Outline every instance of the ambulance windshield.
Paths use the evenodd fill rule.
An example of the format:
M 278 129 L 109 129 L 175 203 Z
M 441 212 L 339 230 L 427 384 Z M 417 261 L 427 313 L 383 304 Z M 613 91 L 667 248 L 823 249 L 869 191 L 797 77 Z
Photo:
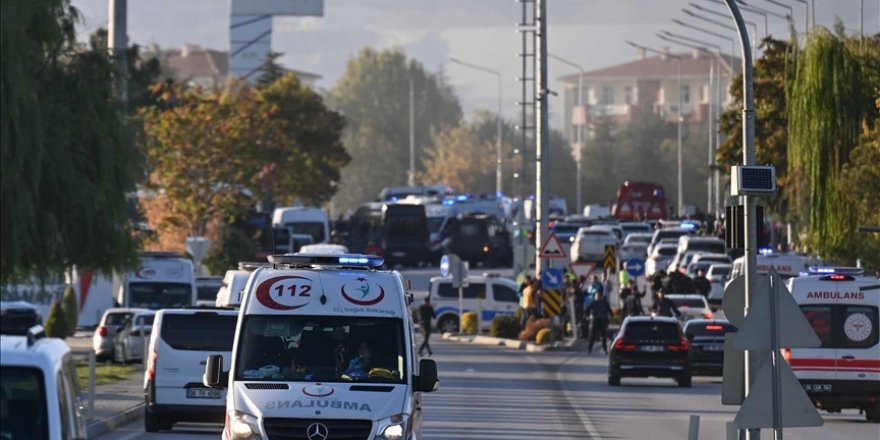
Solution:
M 407 379 L 405 343 L 402 320 L 395 318 L 332 316 L 316 316 L 253 315 L 245 317 L 238 345 L 239 349 L 236 364 L 236 380 L 261 381 L 348 382 L 405 383 Z

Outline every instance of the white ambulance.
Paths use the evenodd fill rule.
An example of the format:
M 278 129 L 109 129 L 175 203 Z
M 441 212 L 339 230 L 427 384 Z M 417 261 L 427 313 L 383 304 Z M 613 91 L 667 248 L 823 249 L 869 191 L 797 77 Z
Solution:
M 816 406 L 830 412 L 839 412 L 843 409 L 859 409 L 864 412 L 868 421 L 880 422 L 880 354 L 878 310 L 880 306 L 880 279 L 856 275 L 837 269 L 818 269 L 819 274 L 794 278 L 788 280 L 788 286 L 795 300 L 823 343 L 820 348 L 783 349 L 784 356 Z
M 196 304 L 197 298 L 196 278 L 192 261 L 172 252 L 146 252 L 141 254 L 141 258 L 138 269 L 125 275 L 121 283 L 116 300 L 119 306 L 143 308 L 154 310 L 192 306 Z
M 413 298 L 405 290 L 402 276 L 396 271 L 378 270 L 384 262 L 380 257 L 357 255 L 296 255 L 270 256 L 271 267 L 257 269 L 251 277 L 242 300 L 229 372 L 222 371 L 223 360 L 221 355 L 208 356 L 203 383 L 210 388 L 227 388 L 226 417 L 223 438 L 229 440 L 284 438 L 322 439 L 338 438 L 395 440 L 420 438 L 422 393 L 434 391 L 438 385 L 436 363 L 429 359 L 417 359 L 414 348 L 414 330 L 409 310 Z

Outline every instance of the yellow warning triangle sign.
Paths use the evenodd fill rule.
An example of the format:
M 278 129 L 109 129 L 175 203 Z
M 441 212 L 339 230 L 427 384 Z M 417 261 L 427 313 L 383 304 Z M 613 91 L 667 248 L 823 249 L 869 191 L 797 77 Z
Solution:
M 542 258 L 567 258 L 567 255 L 561 243 L 555 233 L 550 233 L 541 247 L 539 255 Z

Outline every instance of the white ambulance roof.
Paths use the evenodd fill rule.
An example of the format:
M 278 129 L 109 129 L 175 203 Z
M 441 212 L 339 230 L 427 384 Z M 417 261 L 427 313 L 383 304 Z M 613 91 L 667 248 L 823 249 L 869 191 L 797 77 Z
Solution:
M 70 352 L 69 348 L 61 339 L 55 338 L 45 338 L 37 339 L 32 346 L 28 346 L 27 340 L 27 336 L 11 336 L 5 335 L 0 337 L 0 363 L 4 366 L 31 366 L 39 368 L 43 370 L 51 370 L 52 366 L 63 358 L 64 355 Z
M 880 282 L 877 278 L 864 276 L 851 276 L 836 274 L 829 275 L 803 276 L 788 280 L 788 286 L 794 298 L 798 304 L 818 304 L 830 302 L 844 304 L 865 304 L 880 305 Z

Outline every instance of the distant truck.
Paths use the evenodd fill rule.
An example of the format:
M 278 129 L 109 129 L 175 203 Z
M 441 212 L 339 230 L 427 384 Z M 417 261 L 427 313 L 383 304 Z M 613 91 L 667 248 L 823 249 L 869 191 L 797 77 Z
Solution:
M 652 219 L 656 220 L 668 218 L 668 200 L 663 186 L 655 183 L 634 182 L 626 181 L 618 189 L 616 201 L 612 207 L 611 214 L 614 218 L 623 220 L 642 219 Z
M 196 304 L 197 296 L 196 279 L 192 261 L 170 252 L 147 252 L 142 254 L 140 263 L 137 269 L 124 275 L 116 299 L 119 306 L 124 307 L 135 307 L 155 310 L 174 307 L 188 307 Z

